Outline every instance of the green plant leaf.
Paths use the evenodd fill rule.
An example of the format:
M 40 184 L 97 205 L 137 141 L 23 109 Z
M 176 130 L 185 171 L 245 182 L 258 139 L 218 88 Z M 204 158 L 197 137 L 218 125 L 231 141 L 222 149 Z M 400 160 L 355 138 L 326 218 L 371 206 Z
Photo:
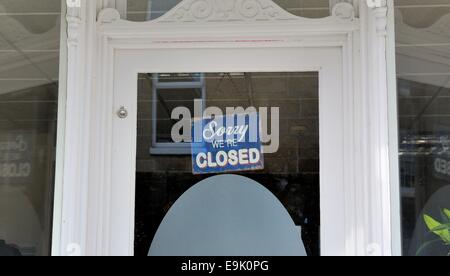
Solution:
M 431 232 L 437 235 L 446 243 L 450 242 L 450 231 L 448 230 L 433 230 L 435 229 L 442 226 L 442 224 L 431 217 L 427 215 L 424 215 L 424 220 L 430 232 Z
M 450 218 L 450 210 L 445 208 L 443 211 L 444 213 L 448 218 L 449 220 Z
M 424 215 L 424 220 L 430 232 L 431 231 L 433 231 L 431 230 L 442 225 L 441 223 L 435 220 L 435 219 L 428 215 Z
M 450 210 L 445 209 L 442 209 L 440 212 L 441 216 L 442 219 L 444 224 L 450 223 L 450 217 L 448 217 L 449 214 L 445 212 Z
M 439 226 L 432 229 L 431 228 L 431 232 L 446 230 L 450 230 L 450 223 L 446 224 L 442 224 Z

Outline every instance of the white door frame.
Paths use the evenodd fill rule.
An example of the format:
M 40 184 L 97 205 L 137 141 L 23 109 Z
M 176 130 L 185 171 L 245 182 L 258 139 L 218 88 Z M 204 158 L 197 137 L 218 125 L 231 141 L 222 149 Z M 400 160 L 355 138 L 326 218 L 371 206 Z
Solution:
M 346 225 L 346 194 L 353 189 L 346 185 L 344 177 L 344 151 L 347 146 L 344 141 L 344 122 L 342 72 L 342 53 L 339 47 L 309 48 L 285 48 L 261 47 L 256 45 L 250 48 L 237 46 L 226 48 L 197 48 L 185 47 L 178 49 L 148 49 L 116 50 L 114 58 L 114 93 L 113 106 L 116 111 L 122 106 L 126 107 L 129 115 L 125 120 L 114 116 L 112 129 L 112 176 L 109 195 L 104 195 L 111 199 L 111 207 L 105 211 L 104 222 L 109 232 L 109 254 L 118 255 L 134 255 L 134 246 L 135 174 L 136 170 L 137 108 L 138 74 L 148 72 L 308 72 L 312 71 L 319 72 L 320 157 L 321 244 L 322 255 L 344 255 L 345 251 L 350 225 Z
M 294 48 L 307 50 L 313 48 L 322 50 L 337 49 L 340 62 L 342 74 L 343 107 L 343 145 L 339 150 L 345 152 L 341 174 L 345 191 L 335 191 L 345 197 L 344 218 L 345 244 L 340 251 L 329 251 L 324 254 L 355 255 L 393 255 L 390 202 L 389 139 L 385 49 L 386 37 L 386 10 L 385 1 L 354 1 L 355 5 L 342 1 L 335 4 L 331 17 L 320 19 L 309 19 L 292 16 L 268 0 L 250 1 L 253 5 L 247 9 L 234 8 L 225 12 L 203 13 L 209 9 L 189 10 L 189 4 L 214 3 L 213 1 L 186 0 L 160 19 L 148 22 L 134 23 L 120 19 L 120 13 L 112 8 L 102 9 L 95 20 L 91 12 L 99 7 L 99 2 L 82 0 L 77 1 L 67 0 L 76 4 L 68 7 L 68 92 L 66 119 L 66 130 L 72 129 L 70 136 L 66 135 L 64 160 L 63 199 L 62 214 L 60 220 L 60 235 L 54 238 L 59 246 L 53 246 L 55 255 L 69 255 L 68 249 L 79 246 L 79 253 L 83 255 L 97 255 L 130 254 L 130 248 L 116 248 L 112 239 L 116 233 L 111 227 L 115 217 L 133 217 L 134 207 L 112 214 L 115 190 L 112 184 L 115 177 L 114 156 L 114 117 L 117 108 L 114 104 L 114 62 L 120 59 L 121 53 L 143 51 L 149 53 L 158 49 L 201 49 Z M 359 7 L 359 18 L 355 17 L 355 6 Z M 134 181 L 134 176 L 125 181 Z M 129 198 L 134 195 L 130 189 Z M 130 145 L 137 142 L 129 140 Z

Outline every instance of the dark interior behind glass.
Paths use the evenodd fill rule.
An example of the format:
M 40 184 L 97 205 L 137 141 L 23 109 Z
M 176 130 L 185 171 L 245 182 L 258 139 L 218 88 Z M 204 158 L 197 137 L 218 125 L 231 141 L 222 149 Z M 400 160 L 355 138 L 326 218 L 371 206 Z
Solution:
M 280 148 L 277 153 L 265 155 L 265 169 L 261 171 L 245 172 L 240 174 L 257 181 L 268 189 L 280 200 L 291 216 L 295 224 L 302 227 L 302 236 L 308 255 L 320 255 L 319 136 L 318 72 L 311 73 L 213 73 L 201 74 L 204 79 L 204 89 L 207 107 L 216 106 L 225 110 L 225 107 L 280 107 Z M 190 107 L 189 100 L 199 95 L 193 90 L 154 89 L 155 82 L 154 74 L 139 74 L 138 87 L 138 126 L 136 188 L 135 255 L 146 256 L 156 231 L 165 215 L 178 198 L 192 186 L 211 175 L 193 175 L 191 165 L 191 156 L 187 154 L 165 154 L 161 151 L 156 155 L 150 153 L 154 139 L 153 124 L 160 126 L 156 130 L 167 133 L 174 122 L 168 119 L 170 110 L 175 106 L 186 104 Z M 164 83 L 172 82 L 175 86 L 190 79 L 194 82 L 195 77 L 189 77 L 182 74 L 165 74 Z M 158 103 L 154 105 L 152 92 L 160 94 L 156 99 Z M 154 106 L 161 111 L 151 112 Z

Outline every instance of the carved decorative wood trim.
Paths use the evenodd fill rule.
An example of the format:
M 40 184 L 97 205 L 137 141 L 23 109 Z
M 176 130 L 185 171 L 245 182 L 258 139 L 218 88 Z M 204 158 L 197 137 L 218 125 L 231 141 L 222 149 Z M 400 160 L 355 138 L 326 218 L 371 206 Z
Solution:
M 336 4 L 335 4 L 332 10 L 332 15 L 335 17 L 340 18 L 346 20 L 354 20 L 355 18 L 355 10 L 353 5 L 349 3 L 345 2 L 341 2 Z
M 297 17 L 289 13 L 273 2 L 269 0 L 230 0 L 226 1 L 216 0 L 188 0 L 182 2 L 156 21 L 161 22 L 212 22 L 235 21 L 251 21 L 260 20 L 264 21 L 281 20 L 295 20 Z
M 79 43 L 78 39 L 80 31 L 80 27 L 82 22 L 81 17 L 81 4 L 79 0 L 67 0 L 67 13 L 66 17 L 68 25 L 68 37 L 67 41 L 69 45 L 74 45 L 74 46 Z
M 388 16 L 387 0 L 366 0 L 366 4 L 369 9 L 372 9 L 372 11 L 375 17 L 376 23 L 375 22 L 376 26 L 377 33 L 378 35 L 386 37 L 387 33 L 387 14 Z
M 271 0 L 229 0 L 225 1 L 219 0 L 184 0 L 169 11 L 159 18 L 148 22 L 161 24 L 164 23 L 180 23 L 184 24 L 189 23 L 231 23 L 254 22 L 297 22 L 301 21 L 306 22 L 318 21 L 325 20 L 321 18 L 316 19 L 300 17 L 292 14 L 282 8 Z M 331 15 L 327 21 L 333 20 L 350 21 L 355 20 L 355 9 L 353 5 L 347 2 L 339 2 L 333 5 Z M 112 23 L 121 19 L 119 11 L 112 8 L 106 8 L 99 13 L 98 20 L 101 24 L 105 24 Z
M 102 24 L 106 24 L 111 23 L 117 21 L 121 19 L 121 15 L 120 15 L 119 11 L 113 8 L 105 8 L 99 12 L 98 18 L 98 22 L 99 22 Z
M 388 10 L 386 6 L 380 6 L 382 7 L 378 7 L 374 8 L 374 13 L 376 21 L 376 30 L 378 35 L 386 37 L 387 33 L 387 14 Z
M 362 0 L 360 7 L 362 44 L 361 49 L 362 53 L 361 62 L 362 90 L 359 108 L 364 108 L 368 110 L 360 110 L 360 114 L 355 118 L 360 126 L 362 136 L 361 145 L 362 153 L 357 162 L 358 178 L 360 179 L 356 188 L 363 190 L 358 199 L 365 197 L 366 201 L 360 203 L 363 209 L 358 210 L 360 222 L 365 230 L 361 234 L 361 239 L 365 241 L 366 247 L 358 249 L 360 255 L 391 255 L 393 243 L 392 236 L 392 216 L 390 172 L 390 151 L 397 151 L 389 146 L 389 108 L 388 95 L 386 41 L 387 37 L 387 0 Z

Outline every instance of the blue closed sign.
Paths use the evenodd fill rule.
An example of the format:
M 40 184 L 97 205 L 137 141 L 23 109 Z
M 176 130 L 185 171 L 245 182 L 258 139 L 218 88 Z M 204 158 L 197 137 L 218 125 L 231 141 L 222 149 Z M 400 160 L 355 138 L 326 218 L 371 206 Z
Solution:
M 194 174 L 208 174 L 241 171 L 261 170 L 264 169 L 264 159 L 260 135 L 260 130 L 259 115 L 255 113 L 246 114 L 219 116 L 212 119 L 202 119 L 194 122 L 192 131 L 193 135 L 192 150 L 192 162 Z

